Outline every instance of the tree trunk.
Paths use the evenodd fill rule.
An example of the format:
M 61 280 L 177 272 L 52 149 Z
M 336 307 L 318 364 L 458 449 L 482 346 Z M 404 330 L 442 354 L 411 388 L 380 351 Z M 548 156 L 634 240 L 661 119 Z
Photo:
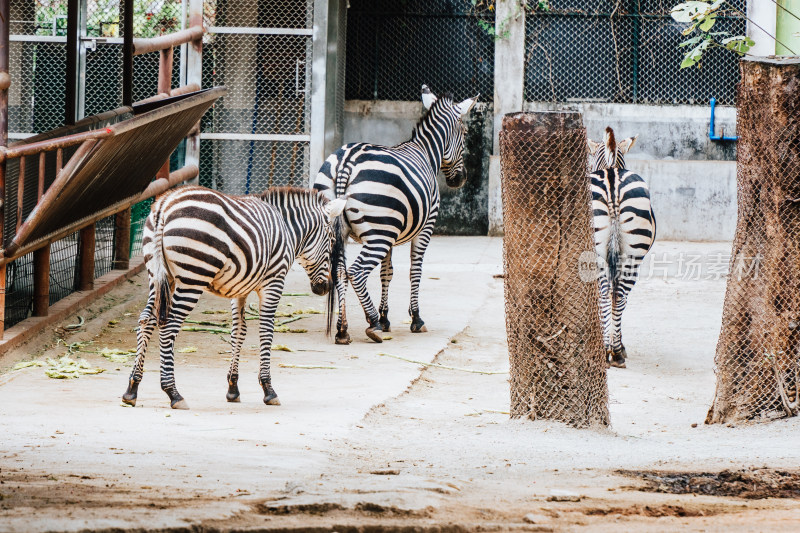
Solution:
M 797 379 L 800 362 L 800 242 L 800 59 L 759 59 L 741 61 L 742 80 L 738 94 L 738 220 L 731 258 L 731 271 L 727 287 L 721 332 L 716 351 L 717 383 L 715 398 L 705 423 L 721 423 L 745 420 L 778 418 L 798 415 Z
M 586 137 L 580 114 L 572 112 L 524 113 L 505 115 L 500 139 L 502 172 L 502 190 L 505 235 L 504 251 L 507 332 L 511 365 L 511 415 L 557 420 L 576 426 L 608 425 L 605 359 L 599 315 L 596 276 L 582 276 L 581 261 L 594 273 L 596 268 L 588 182 L 586 174 Z

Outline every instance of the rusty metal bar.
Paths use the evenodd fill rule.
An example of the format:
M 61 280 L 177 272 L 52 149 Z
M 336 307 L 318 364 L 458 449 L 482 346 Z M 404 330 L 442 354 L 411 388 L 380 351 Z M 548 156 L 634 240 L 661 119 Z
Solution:
M 33 258 L 34 295 L 33 298 L 33 316 L 42 317 L 48 315 L 49 305 L 49 291 L 50 285 L 49 281 L 50 275 L 50 246 L 48 245 L 34 251 Z
M 25 171 L 25 159 L 24 157 L 19 160 L 18 188 L 17 193 L 16 229 L 18 232 L 22 222 L 22 216 L 24 193 Z
M 4 257 L 9 257 L 15 254 L 19 247 L 17 243 L 28 237 L 35 227 L 41 213 L 47 210 L 50 206 L 41 201 L 31 214 L 28 220 L 17 229 L 14 239 L 3 251 Z M 63 188 L 64 184 L 71 174 L 73 169 L 79 165 L 86 157 L 98 141 L 91 139 L 84 142 L 70 159 L 67 164 L 57 176 L 50 188 L 56 190 Z
M 57 148 L 56 157 L 56 176 L 60 172 L 63 166 L 63 148 Z
M 202 25 L 198 25 L 166 35 L 152 38 L 139 38 L 133 40 L 134 55 L 140 55 L 146 53 L 172 48 L 187 43 L 202 39 L 205 30 Z
M 158 84 L 157 89 L 159 93 L 169 93 L 171 89 L 171 79 L 173 67 L 174 49 L 171 47 L 160 51 L 158 79 Z M 156 179 L 169 179 L 169 170 L 170 158 L 168 157 L 156 175 Z
M 20 158 L 29 155 L 34 155 L 46 151 L 58 150 L 64 148 L 90 140 L 97 140 L 110 137 L 114 134 L 110 127 L 98 130 L 93 130 L 27 144 L 17 145 L 10 148 L 0 149 L 0 159 L 9 159 Z
M 10 84 L 9 65 L 9 41 L 10 19 L 10 0 L 0 0 L 0 77 L 3 81 L 3 87 L 0 87 L 0 147 L 5 148 L 8 143 L 8 88 Z M 4 229 L 6 197 L 6 160 L 1 160 L 0 165 L 0 243 L 4 242 Z M 6 264 L 1 264 L 0 269 L 0 340 L 4 331 L 5 311 L 6 279 Z
M 42 151 L 39 155 L 39 170 L 38 179 L 37 200 L 37 204 L 41 199 L 44 191 L 44 187 L 46 168 L 46 153 Z
M 158 195 L 175 186 L 183 182 L 194 178 L 199 175 L 199 168 L 195 165 L 187 165 L 169 174 L 167 178 L 162 178 L 154 180 L 141 195 L 137 201 L 142 201 Z
M 200 86 L 196 84 L 189 84 L 171 90 L 167 93 L 160 92 L 153 96 L 136 102 L 132 105 L 137 106 L 161 100 L 170 97 L 178 96 L 201 90 Z
M 83 291 L 91 290 L 94 288 L 95 268 L 96 232 L 96 226 L 94 222 L 80 230 L 79 239 L 79 279 L 78 290 Z
M 116 214 L 115 221 L 114 246 L 114 254 L 113 269 L 127 270 L 129 268 L 130 256 L 130 239 L 131 217 L 131 206 Z

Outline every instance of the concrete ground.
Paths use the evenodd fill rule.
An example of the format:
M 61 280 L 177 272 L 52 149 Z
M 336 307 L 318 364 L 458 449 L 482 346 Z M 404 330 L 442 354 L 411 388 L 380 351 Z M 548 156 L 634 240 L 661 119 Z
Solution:
M 524 530 L 657 531 L 683 529 L 731 531 L 793 530 L 800 516 L 800 503 L 791 499 L 749 499 L 642 492 L 643 482 L 618 470 L 672 470 L 706 472 L 744 468 L 796 469 L 800 458 L 797 419 L 734 427 L 702 425 L 714 391 L 713 356 L 720 325 L 729 243 L 657 243 L 633 292 L 623 321 L 629 368 L 608 370 L 612 427 L 601 430 L 579 430 L 544 421 L 508 420 L 508 376 L 422 366 L 382 354 L 487 372 L 508 371 L 502 279 L 502 240 L 494 238 L 434 238 L 426 257 L 420 304 L 429 333 L 412 335 L 407 329 L 408 247 L 395 250 L 395 277 L 390 296 L 392 330 L 380 346 L 367 340 L 361 311 L 352 292 L 348 304 L 353 345 L 336 347 L 325 335 L 322 314 L 290 323 L 308 333 L 278 333 L 275 341 L 295 351 L 273 353 L 273 382 L 283 405 L 265 407 L 257 381 L 256 324 L 251 321 L 240 372 L 241 404 L 225 402 L 228 347 L 221 334 L 182 331 L 176 347 L 198 350 L 177 356 L 177 385 L 192 409 L 174 412 L 159 387 L 157 355 L 150 353 L 136 408 L 120 406 L 131 363 L 113 363 L 94 353 L 76 353 L 106 372 L 68 380 L 49 379 L 40 367 L 10 370 L 17 361 L 61 356 L 70 342 L 93 341 L 82 350 L 135 348 L 136 319 L 146 297 L 145 278 L 141 276 L 79 314 L 92 318 L 75 333 L 47 334 L 0 361 L 0 531 L 156 530 L 185 531 L 315 529 L 320 531 L 517 529 Z M 207 295 L 190 317 L 196 320 L 222 320 L 229 303 Z M 280 311 L 324 309 L 324 297 L 285 296 Z M 310 293 L 306 276 L 297 269 L 290 274 L 287 293 Z M 378 295 L 379 283 L 375 274 L 371 293 Z

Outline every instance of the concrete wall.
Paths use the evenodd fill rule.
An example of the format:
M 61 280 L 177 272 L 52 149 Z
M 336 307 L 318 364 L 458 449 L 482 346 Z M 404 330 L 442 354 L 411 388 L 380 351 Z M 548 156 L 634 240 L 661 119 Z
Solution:
M 619 139 L 639 134 L 636 145 L 627 157 L 628 167 L 640 174 L 650 185 L 654 210 L 657 218 L 659 239 L 708 241 L 731 240 L 735 229 L 736 211 L 735 143 L 709 141 L 708 134 L 710 112 L 708 106 L 659 106 L 589 103 L 564 106 L 582 111 L 589 138 L 601 141 L 606 125 L 614 128 Z M 472 189 L 460 191 L 454 198 L 443 185 L 443 211 L 448 213 L 438 230 L 450 233 L 471 234 L 489 233 L 502 234 L 502 206 L 500 196 L 500 158 L 492 153 L 492 140 L 478 140 L 494 134 L 491 122 L 491 106 L 484 105 L 469 124 L 472 151 L 467 164 Z M 390 145 L 407 140 L 423 109 L 418 102 L 348 101 L 345 105 L 343 142 L 366 141 Z M 717 107 L 717 134 L 723 127 L 727 135 L 735 133 L 735 108 Z M 524 103 L 525 111 L 551 109 L 550 104 Z M 464 193 L 476 195 L 467 202 Z M 482 157 L 474 156 L 482 150 Z

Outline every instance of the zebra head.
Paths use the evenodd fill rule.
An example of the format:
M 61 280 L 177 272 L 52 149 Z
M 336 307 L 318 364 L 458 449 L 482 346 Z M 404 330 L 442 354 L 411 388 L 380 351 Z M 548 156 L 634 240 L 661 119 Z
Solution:
M 300 239 L 297 257 L 298 262 L 306 272 L 311 282 L 312 292 L 317 295 L 324 295 L 329 293 L 333 286 L 331 274 L 331 255 L 335 239 L 333 228 L 333 222 L 343 211 L 347 198 L 343 197 L 325 203 L 323 195 L 315 195 L 318 202 L 310 212 L 307 221 L 302 225 L 303 229 Z
M 441 169 L 444 175 L 448 186 L 454 188 L 461 188 L 465 183 L 467 178 L 463 159 L 466 127 L 462 120 L 470 111 L 477 101 L 479 95 L 456 104 L 448 94 L 439 99 L 430 90 L 427 85 L 422 85 L 422 102 L 428 113 L 420 122 L 414 132 L 414 139 L 423 144 L 433 160 L 441 162 Z
M 624 156 L 634 145 L 638 136 L 631 137 L 617 143 L 612 128 L 607 127 L 603 143 L 593 141 L 588 138 L 590 172 L 594 172 L 604 170 L 611 168 L 625 168 L 625 163 Z

